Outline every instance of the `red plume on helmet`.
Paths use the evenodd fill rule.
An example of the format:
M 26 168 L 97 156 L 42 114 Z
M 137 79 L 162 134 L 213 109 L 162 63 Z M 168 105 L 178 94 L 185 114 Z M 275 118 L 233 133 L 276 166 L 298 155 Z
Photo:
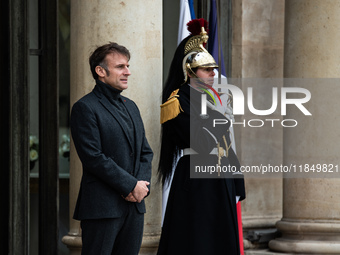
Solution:
M 200 34 L 201 32 L 201 27 L 204 27 L 206 32 L 208 33 L 209 31 L 208 27 L 208 23 L 205 19 L 201 18 L 197 19 L 194 19 L 188 22 L 187 24 L 187 28 L 191 35 L 195 36 Z
M 203 31 L 201 29 L 203 26 L 207 34 L 209 33 L 208 25 L 208 21 L 202 18 L 198 18 L 200 19 L 194 19 L 188 22 L 187 24 L 187 28 L 190 33 L 190 35 L 194 36 L 201 35 L 199 34 Z M 206 43 L 203 43 L 203 47 L 205 47 Z

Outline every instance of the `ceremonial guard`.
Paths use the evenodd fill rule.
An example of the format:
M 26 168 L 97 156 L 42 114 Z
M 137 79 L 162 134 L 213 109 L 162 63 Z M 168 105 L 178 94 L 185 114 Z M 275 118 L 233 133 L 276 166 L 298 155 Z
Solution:
M 236 206 L 237 200 L 245 199 L 245 193 L 243 177 L 239 172 L 240 164 L 231 146 L 229 130 L 230 121 L 223 125 L 214 125 L 214 119 L 227 120 L 225 116 L 218 111 L 208 107 L 206 109 L 206 114 L 202 115 L 202 95 L 207 94 L 209 90 L 213 92 L 214 69 L 218 67 L 214 59 L 206 50 L 204 46 L 208 38 L 206 31 L 207 22 L 201 18 L 188 23 L 188 28 L 191 34 L 181 42 L 176 51 L 173 59 L 163 93 L 163 103 L 161 107 L 162 139 L 159 173 L 164 185 L 173 177 L 164 219 L 159 247 L 157 255 L 190 255 L 222 254 L 235 255 L 240 255 Z M 221 170 L 231 166 L 234 171 L 208 173 L 207 169 Z

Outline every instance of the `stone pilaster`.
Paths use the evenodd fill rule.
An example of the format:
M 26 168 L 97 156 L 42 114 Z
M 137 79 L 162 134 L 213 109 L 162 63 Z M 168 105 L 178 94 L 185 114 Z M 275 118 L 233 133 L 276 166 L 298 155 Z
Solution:
M 340 54 L 340 47 L 339 43 L 340 37 L 340 0 L 286 0 L 285 35 L 285 78 L 315 78 L 301 83 L 311 92 L 312 98 L 307 107 L 313 115 L 309 117 L 301 117 L 299 110 L 287 112 L 287 118 L 299 119 L 299 125 L 291 129 L 284 129 L 284 164 L 295 163 L 299 165 L 310 164 L 338 164 L 340 160 L 339 152 L 340 148 L 338 133 L 340 129 L 337 107 L 340 95 L 338 87 L 332 78 L 340 78 L 339 64 Z M 274 251 L 297 253 L 340 254 L 340 198 L 339 194 L 340 178 L 311 178 L 306 174 L 305 178 L 285 179 L 283 187 L 283 219 L 277 223 L 277 227 L 282 233 L 282 237 L 270 242 L 269 247 Z
M 232 4 L 233 12 L 232 63 L 232 76 L 229 82 L 240 87 L 247 96 L 247 86 L 254 88 L 254 103 L 257 109 L 269 109 L 271 101 L 271 87 L 282 87 L 282 80 L 277 78 L 283 78 L 283 61 L 284 7 L 284 1 L 260 0 L 233 0 Z M 244 230 L 268 228 L 275 226 L 276 221 L 282 217 L 282 180 L 278 178 L 251 178 L 245 174 L 247 197 L 242 203 L 242 217 Z M 278 125 L 274 127 L 267 125 L 260 128 L 243 127 L 242 125 L 234 125 L 237 153 L 243 166 L 258 166 L 262 164 L 268 164 L 277 165 L 282 163 L 282 127 Z M 268 116 L 255 116 L 246 110 L 245 116 L 236 116 L 236 121 L 240 122 L 252 119 L 266 119 Z M 271 118 L 281 119 L 280 113 L 276 113 Z M 245 249 L 253 246 L 245 240 Z M 266 83 L 271 78 L 277 82 Z
M 94 85 L 88 62 L 89 54 L 98 46 L 113 41 L 125 46 L 131 51 L 130 70 L 132 74 L 129 80 L 129 88 L 123 94 L 135 101 L 139 108 L 144 122 L 147 138 L 154 152 L 152 188 L 150 196 L 146 199 L 147 211 L 145 216 L 144 235 L 143 242 L 140 254 L 155 254 L 159 239 L 161 218 L 161 193 L 160 188 L 156 183 L 156 166 L 158 159 L 160 130 L 159 119 L 159 107 L 161 98 L 162 80 L 162 5 L 159 1 L 151 0 L 138 1 L 130 0 L 121 1 L 113 0 L 96 1 L 86 0 L 73 0 L 71 4 L 71 105 L 84 95 L 91 91 Z M 81 244 L 81 232 L 79 222 L 72 219 L 73 212 L 79 188 L 82 171 L 80 162 L 72 144 L 71 148 L 70 171 L 70 230 L 68 235 L 63 238 L 63 242 L 70 248 L 72 254 L 80 254 Z

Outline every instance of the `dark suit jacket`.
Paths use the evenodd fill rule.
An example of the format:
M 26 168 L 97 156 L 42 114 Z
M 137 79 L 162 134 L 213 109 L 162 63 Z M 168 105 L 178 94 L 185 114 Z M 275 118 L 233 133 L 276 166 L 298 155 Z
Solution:
M 97 83 L 93 91 L 82 98 L 73 105 L 71 115 L 71 131 L 73 140 L 78 154 L 83 166 L 83 174 L 79 193 L 74 214 L 74 218 L 78 220 L 89 219 L 112 218 L 120 217 L 123 213 L 130 202 L 125 201 L 121 196 L 127 196 L 134 188 L 138 180 L 150 181 L 151 177 L 151 164 L 153 153 L 147 141 L 143 124 L 138 108 L 134 102 L 125 97 L 121 96 L 134 125 L 135 141 L 131 141 L 122 125 L 123 120 L 119 115 L 116 109 L 110 102 L 106 94 L 108 88 L 105 88 L 106 84 Z M 141 203 L 135 203 L 138 211 L 141 213 L 145 213 L 144 199 Z

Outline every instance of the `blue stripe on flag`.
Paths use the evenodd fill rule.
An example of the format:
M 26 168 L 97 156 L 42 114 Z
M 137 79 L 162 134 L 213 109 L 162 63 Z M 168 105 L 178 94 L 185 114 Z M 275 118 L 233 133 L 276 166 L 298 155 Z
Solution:
M 210 4 L 211 8 L 210 7 L 209 24 L 209 30 L 208 49 L 209 53 L 213 56 L 216 62 L 218 63 L 218 40 L 217 13 L 216 2 L 215 0 L 211 0 Z M 224 63 L 223 52 L 221 47 L 221 66 L 219 67 L 219 71 L 222 75 L 226 76 L 226 73 Z
M 189 5 L 191 17 L 191 19 L 196 19 L 195 15 L 194 6 L 193 0 L 189 0 Z

